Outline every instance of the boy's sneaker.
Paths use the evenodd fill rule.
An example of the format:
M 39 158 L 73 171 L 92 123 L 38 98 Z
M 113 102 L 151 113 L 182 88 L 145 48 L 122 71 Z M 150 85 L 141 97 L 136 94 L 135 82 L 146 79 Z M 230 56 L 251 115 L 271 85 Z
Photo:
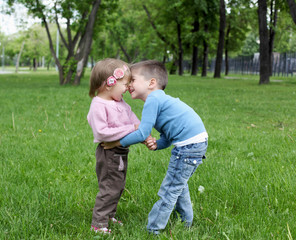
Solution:
M 122 222 L 117 220 L 117 219 L 113 217 L 114 218 L 110 218 L 110 221 L 115 224 L 119 224 L 117 225 L 123 226 L 123 223 Z
M 91 226 L 91 231 L 94 231 L 96 233 L 111 234 L 111 229 L 109 229 L 106 227 L 102 228 L 98 228 L 93 226 Z

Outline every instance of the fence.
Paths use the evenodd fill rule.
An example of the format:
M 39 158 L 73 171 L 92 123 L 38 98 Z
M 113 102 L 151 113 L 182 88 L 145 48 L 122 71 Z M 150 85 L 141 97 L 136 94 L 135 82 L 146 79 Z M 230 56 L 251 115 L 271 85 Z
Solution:
M 273 53 L 272 62 L 272 76 L 293 76 L 293 74 L 296 74 L 296 53 Z M 229 73 L 246 74 L 259 74 L 260 70 L 259 54 L 258 53 L 251 56 L 243 56 L 229 59 Z M 215 59 L 213 59 L 211 63 L 210 70 L 212 72 L 214 72 L 215 66 Z M 221 67 L 223 74 L 225 71 L 225 59 L 223 59 L 222 68 Z

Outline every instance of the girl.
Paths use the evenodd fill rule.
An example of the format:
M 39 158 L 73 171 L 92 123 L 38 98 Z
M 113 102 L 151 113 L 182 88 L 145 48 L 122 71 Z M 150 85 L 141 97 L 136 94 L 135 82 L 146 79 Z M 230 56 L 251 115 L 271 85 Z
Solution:
M 90 83 L 90 88 L 89 95 L 92 99 L 89 112 L 87 116 L 88 122 L 92 129 L 95 143 L 99 143 L 96 150 L 96 171 L 99 187 L 99 192 L 96 197 L 95 205 L 93 211 L 91 230 L 108 234 L 112 232 L 108 227 L 109 221 L 122 225 L 121 221 L 116 221 L 115 216 L 117 205 L 125 186 L 126 179 L 128 147 L 117 147 L 109 150 L 105 150 L 100 143 L 105 142 L 115 141 L 136 130 L 140 122 L 127 103 L 124 102 L 123 95 L 128 89 L 129 81 L 131 77 L 131 73 L 125 62 L 117 59 L 105 59 L 97 63 L 91 72 Z

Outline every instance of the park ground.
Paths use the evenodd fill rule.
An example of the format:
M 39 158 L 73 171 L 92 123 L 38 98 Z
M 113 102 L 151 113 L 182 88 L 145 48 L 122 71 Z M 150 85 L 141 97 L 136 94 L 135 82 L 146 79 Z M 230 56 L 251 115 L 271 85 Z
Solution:
M 232 239 L 296 239 L 296 181 L 295 168 L 296 146 L 296 78 L 272 77 L 269 85 L 259 85 L 259 76 L 245 75 L 231 75 L 220 79 L 185 76 L 170 76 L 166 92 L 174 97 L 178 97 L 192 107 L 202 118 L 209 134 L 209 146 L 206 159 L 189 181 L 189 186 L 195 214 L 193 227 L 189 230 L 185 230 L 181 222 L 172 217 L 163 233 L 158 237 L 153 237 L 146 232 L 147 216 L 154 203 L 158 200 L 157 192 L 167 169 L 171 148 L 161 151 L 151 152 L 140 144 L 130 147 L 129 164 L 126 188 L 118 207 L 118 216 L 124 223 L 124 227 L 112 226 L 113 235 L 104 237 L 90 233 L 90 223 L 95 197 L 98 190 L 95 172 L 95 146 L 86 118 L 91 100 L 88 96 L 88 86 L 89 72 L 83 78 L 80 86 L 60 86 L 56 72 L 42 72 L 19 74 L 0 74 L 0 104 L 1 108 L 0 133 L 0 239 Z M 127 92 L 125 98 L 140 119 L 143 102 L 131 99 Z M 151 135 L 158 137 L 155 130 Z M 198 190 L 200 186 L 204 188 L 203 192 Z

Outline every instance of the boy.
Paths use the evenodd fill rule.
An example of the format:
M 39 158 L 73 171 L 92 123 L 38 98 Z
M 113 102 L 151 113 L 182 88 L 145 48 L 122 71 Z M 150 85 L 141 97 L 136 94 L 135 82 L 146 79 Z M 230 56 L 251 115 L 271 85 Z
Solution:
M 104 143 L 105 148 L 111 148 L 120 145 L 124 147 L 134 144 L 146 141 L 145 143 L 150 150 L 158 150 L 166 148 L 172 144 L 176 147 L 172 149 L 170 161 L 166 175 L 158 193 L 160 200 L 155 203 L 149 214 L 147 229 L 150 233 L 159 234 L 160 230 L 164 229 L 169 219 L 170 215 L 174 209 L 180 214 L 182 220 L 188 228 L 192 225 L 193 217 L 193 211 L 187 182 L 194 172 L 199 164 L 201 164 L 207 149 L 207 141 L 208 135 L 201 119 L 190 107 L 178 99 L 165 94 L 164 90 L 167 84 L 168 80 L 167 72 L 164 65 L 157 61 L 150 60 L 137 63 L 131 66 L 132 78 L 129 88 L 132 99 L 140 99 L 145 102 L 142 113 L 142 118 L 138 130 L 134 131 L 123 138 L 119 141 L 111 143 Z M 147 140 L 151 132 L 153 127 L 160 133 L 160 139 L 156 140 L 151 137 Z

